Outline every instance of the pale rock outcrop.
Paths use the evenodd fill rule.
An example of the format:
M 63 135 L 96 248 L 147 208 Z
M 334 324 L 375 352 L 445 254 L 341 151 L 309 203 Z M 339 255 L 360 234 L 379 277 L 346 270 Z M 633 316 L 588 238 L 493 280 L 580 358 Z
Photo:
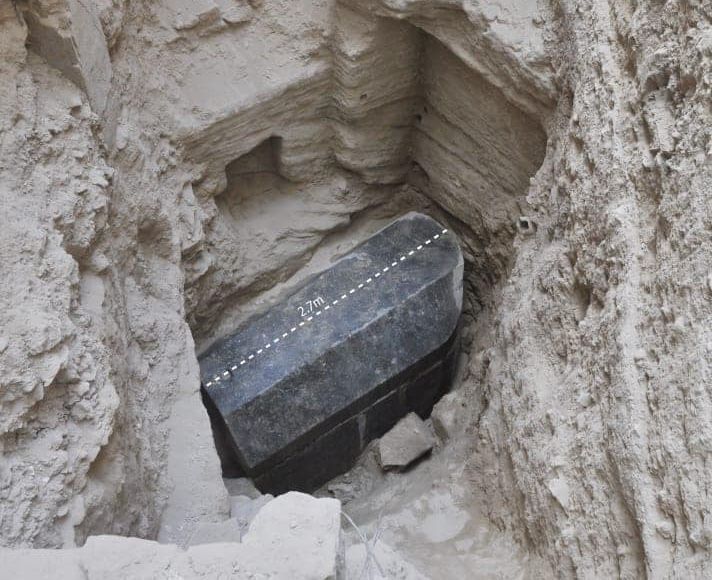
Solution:
M 710 323 L 712 316 L 708 278 L 712 253 L 710 226 L 712 61 L 709 5 L 698 3 L 637 4 L 599 1 L 562 3 L 559 17 L 551 23 L 562 39 L 554 62 L 561 71 L 562 97 L 552 128 L 548 156 L 527 197 L 539 226 L 535 235 L 521 236 L 516 244 L 516 262 L 502 297 L 495 343 L 484 352 L 487 366 L 484 388 L 489 404 L 480 421 L 473 473 L 495 522 L 521 532 L 522 541 L 547 556 L 562 577 L 706 577 L 710 575 L 709 461 L 712 400 L 710 373 Z
M 252 579 L 337 580 L 342 577 L 343 561 L 340 532 L 340 503 L 333 499 L 318 499 L 291 491 L 272 501 L 259 511 L 241 543 L 231 542 L 232 537 L 226 537 L 224 541 L 204 543 L 183 550 L 176 546 L 138 539 L 107 536 L 93 536 L 80 548 L 68 550 L 1 550 L 4 576 L 15 578 L 56 579 L 121 580 L 125 579 L 214 578 L 225 576 L 237 579 Z
M 57 68 L 69 79 L 86 92 L 92 109 L 101 116 L 106 110 L 112 78 L 112 70 L 109 52 L 100 17 L 102 2 L 87 2 L 80 0 L 31 0 L 23 11 L 24 18 L 29 29 L 31 49 L 44 58 L 50 66 Z M 20 7 L 25 8 L 23 2 Z

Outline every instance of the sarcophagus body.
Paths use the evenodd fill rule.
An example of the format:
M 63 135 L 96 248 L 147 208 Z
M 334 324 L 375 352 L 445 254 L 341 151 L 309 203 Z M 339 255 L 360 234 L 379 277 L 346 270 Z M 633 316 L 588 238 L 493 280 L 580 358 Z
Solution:
M 409 213 L 387 226 L 262 314 L 242 325 L 235 333 L 213 345 L 200 359 L 204 398 L 210 412 L 224 469 L 251 477 L 263 492 L 279 493 L 288 490 L 310 491 L 349 468 L 370 440 L 380 436 L 411 410 L 425 417 L 451 382 L 457 348 L 457 329 L 462 306 L 463 259 L 455 235 L 426 215 Z

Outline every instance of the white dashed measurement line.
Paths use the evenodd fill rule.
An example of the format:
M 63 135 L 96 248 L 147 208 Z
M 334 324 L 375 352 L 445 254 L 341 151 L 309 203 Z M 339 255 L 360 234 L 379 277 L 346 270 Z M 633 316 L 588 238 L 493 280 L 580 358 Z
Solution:
M 407 259 L 405 253 L 396 261 L 392 262 L 390 267 L 388 266 L 383 267 L 381 271 L 375 272 L 372 277 L 367 278 L 364 283 L 359 283 L 358 286 L 350 289 L 347 294 L 342 294 L 340 300 L 345 300 L 350 294 L 354 294 L 356 290 L 364 288 L 364 284 L 369 284 L 373 282 L 373 278 L 379 278 L 382 273 L 386 273 L 401 262 Z M 254 359 L 256 355 L 263 353 L 264 349 L 269 349 L 272 345 L 280 342 L 280 338 L 276 337 L 264 346 L 240 361 L 239 365 L 241 366 Z M 412 250 L 408 251 L 407 256 L 413 256 L 417 250 L 419 251 L 448 232 L 448 229 L 444 229 L 439 233 L 434 235 Z M 291 327 L 289 333 L 285 332 L 281 334 L 282 339 L 286 338 L 290 333 L 293 333 L 313 320 L 314 316 L 308 316 L 305 321 L 300 321 L 297 326 Z M 219 374 L 214 376 L 212 380 L 206 383 L 205 386 L 209 387 L 221 381 L 221 375 Z M 232 365 L 230 368 L 222 373 L 222 377 L 229 377 L 232 371 L 238 370 L 238 365 Z M 332 304 L 334 307 L 339 303 L 339 299 L 334 299 L 331 305 L 327 305 L 323 309 L 324 312 L 330 309 Z M 322 310 L 315 312 L 315 316 L 321 316 Z

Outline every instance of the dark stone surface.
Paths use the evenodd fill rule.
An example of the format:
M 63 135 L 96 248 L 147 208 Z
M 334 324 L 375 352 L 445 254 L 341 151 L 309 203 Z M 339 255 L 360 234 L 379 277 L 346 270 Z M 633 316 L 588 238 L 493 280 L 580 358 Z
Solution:
M 280 494 L 291 490 L 311 492 L 334 477 L 350 469 L 370 441 L 383 435 L 410 411 L 414 411 L 424 418 L 428 416 L 433 406 L 445 393 L 454 375 L 454 365 L 459 349 L 459 343 L 456 332 L 443 350 L 439 349 L 438 354 L 444 358 L 411 381 L 398 386 L 356 415 L 339 424 L 280 463 L 254 478 L 255 485 L 265 493 Z M 420 395 L 415 402 L 412 395 L 417 393 Z M 399 384 L 396 380 L 391 384 Z
M 200 359 L 202 381 L 224 468 L 238 462 L 240 469 L 232 468 L 232 476 L 244 471 L 264 491 L 277 492 L 295 489 L 309 491 L 349 468 L 368 442 L 386 432 L 397 420 L 411 410 L 425 417 L 449 384 L 457 348 L 457 326 L 462 304 L 462 257 L 455 236 L 426 215 L 410 213 L 374 235 L 325 271 L 320 273 L 262 315 L 247 322 L 231 336 L 213 345 Z

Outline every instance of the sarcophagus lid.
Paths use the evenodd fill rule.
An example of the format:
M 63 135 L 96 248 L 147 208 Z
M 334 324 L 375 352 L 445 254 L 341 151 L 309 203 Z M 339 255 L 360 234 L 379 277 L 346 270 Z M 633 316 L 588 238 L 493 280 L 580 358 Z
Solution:
M 450 383 L 457 344 L 457 328 L 462 306 L 463 258 L 455 235 L 428 216 L 411 212 L 390 224 L 266 311 L 241 326 L 232 335 L 214 344 L 200 359 L 202 385 L 213 423 L 227 441 L 217 441 L 224 465 L 234 460 L 245 474 L 253 478 L 262 491 L 276 493 L 292 489 L 310 491 L 349 468 L 370 440 L 383 434 L 410 410 L 426 416 Z

